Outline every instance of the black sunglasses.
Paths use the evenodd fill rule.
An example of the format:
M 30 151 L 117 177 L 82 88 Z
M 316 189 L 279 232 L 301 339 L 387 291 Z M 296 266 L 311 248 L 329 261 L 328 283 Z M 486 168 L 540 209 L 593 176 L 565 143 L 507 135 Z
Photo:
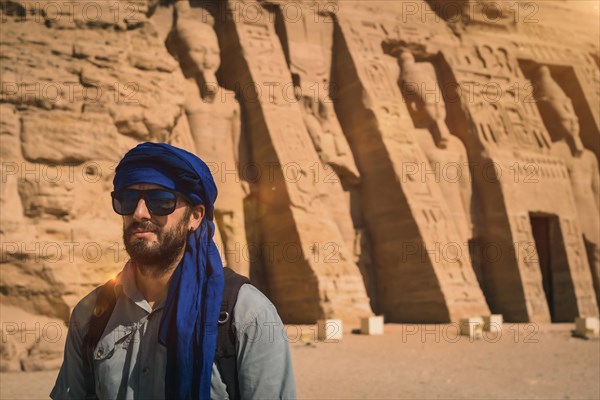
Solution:
M 151 213 L 157 216 L 164 216 L 173 213 L 177 205 L 177 198 L 180 196 L 185 199 L 180 193 L 165 189 L 136 190 L 134 189 L 123 189 L 111 192 L 112 201 L 112 205 L 115 212 L 120 215 L 129 215 L 133 214 L 138 204 L 139 200 L 143 198 L 148 209 Z

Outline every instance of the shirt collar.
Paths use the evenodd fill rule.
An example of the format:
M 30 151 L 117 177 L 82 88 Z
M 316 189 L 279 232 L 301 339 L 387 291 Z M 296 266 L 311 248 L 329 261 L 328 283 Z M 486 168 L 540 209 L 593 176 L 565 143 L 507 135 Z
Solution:
M 149 304 L 137 287 L 135 276 L 135 267 L 130 259 L 125 265 L 123 269 L 116 279 L 115 290 L 118 297 L 120 290 L 131 300 L 142 309 L 149 313 L 157 311 L 163 308 L 165 301 L 164 299 L 153 308 Z

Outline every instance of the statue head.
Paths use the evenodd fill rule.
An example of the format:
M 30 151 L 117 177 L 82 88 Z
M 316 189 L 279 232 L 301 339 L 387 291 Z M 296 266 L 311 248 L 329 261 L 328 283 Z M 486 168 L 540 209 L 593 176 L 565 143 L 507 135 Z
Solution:
M 534 77 L 534 93 L 540 112 L 547 123 L 547 127 L 551 135 L 558 139 L 564 138 L 568 141 L 574 154 L 579 155 L 583 150 L 583 145 L 580 138 L 580 125 L 571 100 L 553 79 L 550 70 L 547 66 L 540 66 L 537 70 Z
M 176 23 L 176 30 L 179 41 L 179 56 L 185 73 L 196 78 L 200 87 L 203 97 L 214 97 L 218 88 L 216 76 L 216 72 L 220 65 L 220 50 L 217 37 L 210 20 L 204 22 L 200 17 L 196 19 L 194 14 L 187 15 L 181 11 Z
M 416 63 L 413 55 L 410 51 L 404 50 L 400 55 L 398 61 L 401 67 L 401 89 L 406 100 L 408 108 L 416 128 L 428 128 L 432 133 L 437 146 L 446 149 L 450 134 L 445 126 L 446 112 L 446 107 L 441 90 L 438 83 L 435 68 L 431 63 L 427 62 Z

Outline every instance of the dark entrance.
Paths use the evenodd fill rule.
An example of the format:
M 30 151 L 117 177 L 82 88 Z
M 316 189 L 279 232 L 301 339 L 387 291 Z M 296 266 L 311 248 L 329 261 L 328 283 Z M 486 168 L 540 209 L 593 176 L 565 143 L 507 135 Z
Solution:
M 541 270 L 543 286 L 550 313 L 553 321 L 555 320 L 553 287 L 552 280 L 550 245 L 550 222 L 548 217 L 531 216 L 532 233 L 534 238 L 539 264 Z
M 542 276 L 542 282 L 552 322 L 572 322 L 577 315 L 577 304 L 564 244 L 560 227 L 558 217 L 553 215 L 530 214 L 531 227 L 537 253 Z

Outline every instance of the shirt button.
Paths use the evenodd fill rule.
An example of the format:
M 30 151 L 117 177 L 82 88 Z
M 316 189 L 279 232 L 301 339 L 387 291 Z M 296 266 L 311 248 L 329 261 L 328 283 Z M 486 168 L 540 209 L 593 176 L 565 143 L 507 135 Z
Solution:
M 145 374 L 146 374 L 151 370 L 147 367 L 145 367 L 142 372 Z
M 96 354 L 97 354 L 97 357 L 101 357 L 103 354 L 103 350 L 101 349 L 99 350 L 98 350 Z

